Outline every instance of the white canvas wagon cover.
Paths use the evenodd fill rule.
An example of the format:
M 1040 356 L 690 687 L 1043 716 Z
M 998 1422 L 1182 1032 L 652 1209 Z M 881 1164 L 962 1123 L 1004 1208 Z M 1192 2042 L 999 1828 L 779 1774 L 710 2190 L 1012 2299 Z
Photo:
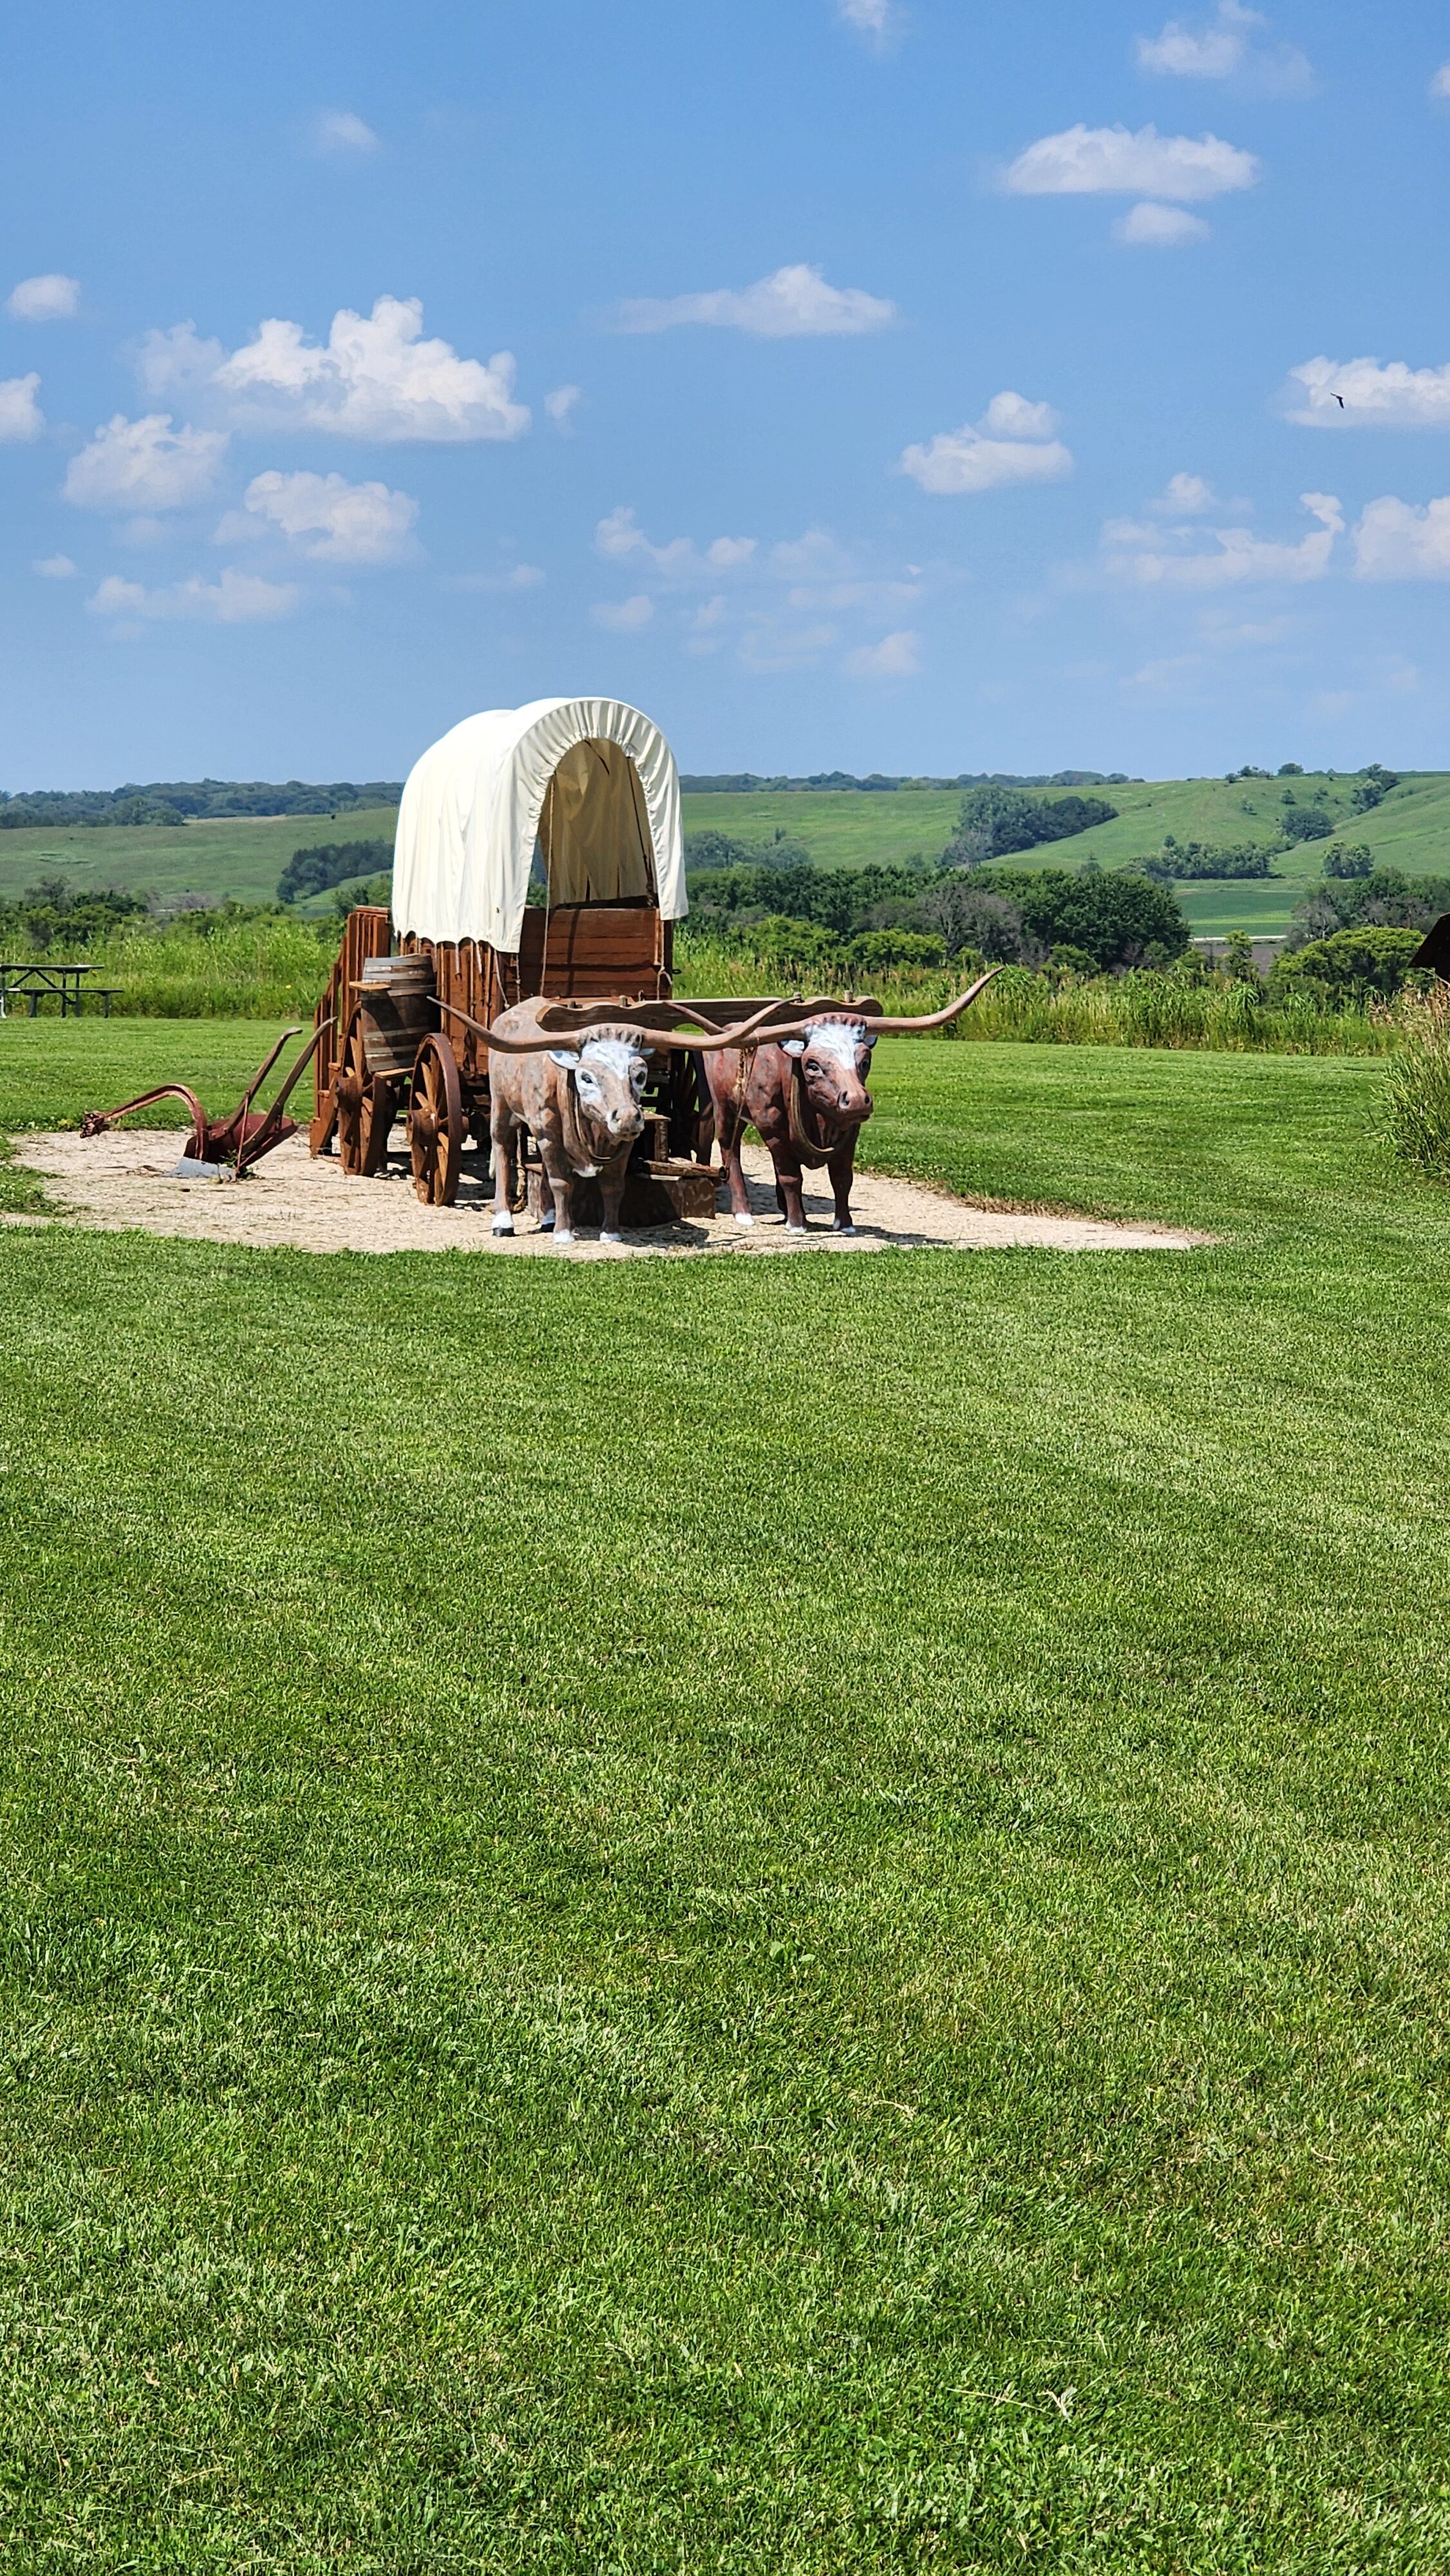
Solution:
M 542 851 L 551 905 L 653 899 L 664 919 L 681 919 L 687 911 L 678 773 L 668 742 L 642 712 L 606 697 L 537 700 L 517 710 L 495 710 L 463 720 L 422 755 L 405 782 L 397 823 L 391 911 L 396 930 L 435 942 L 482 941 L 507 954 L 518 950 L 536 841 Z

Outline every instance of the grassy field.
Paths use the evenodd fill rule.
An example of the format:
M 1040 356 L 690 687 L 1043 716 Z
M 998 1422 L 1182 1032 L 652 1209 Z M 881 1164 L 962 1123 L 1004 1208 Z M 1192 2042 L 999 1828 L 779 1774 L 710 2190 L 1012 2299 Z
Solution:
M 1224 844 L 1273 841 L 1278 835 L 1285 785 L 1304 803 L 1313 787 L 1325 783 L 1341 837 L 1370 845 L 1378 860 L 1417 873 L 1450 873 L 1450 772 L 1412 776 L 1371 815 L 1350 813 L 1351 780 L 1149 782 L 1098 790 L 1120 809 L 1117 821 L 1015 863 L 1077 866 L 1090 854 L 1109 867 L 1157 850 L 1166 834 Z M 322 842 L 393 837 L 395 814 L 383 809 L 340 816 L 189 824 L 182 828 L 0 833 L 0 902 L 45 874 L 66 873 L 83 887 L 111 884 L 170 896 L 194 890 L 254 902 L 272 899 L 280 873 L 295 848 Z M 686 831 L 713 827 L 750 841 L 767 842 L 777 830 L 804 844 L 822 867 L 937 858 L 950 836 L 961 798 L 953 791 L 826 792 L 688 795 L 683 800 Z M 1219 936 L 1236 927 L 1264 935 L 1284 931 L 1293 905 L 1321 874 L 1324 844 L 1307 843 L 1275 859 L 1279 874 L 1267 882 L 1186 884 L 1179 895 L 1195 932 Z
M 869 1160 L 991 1195 L 1198 1221 L 1224 1240 L 1192 1256 L 937 1255 L 609 1269 L 424 1257 L 314 1259 L 61 1231 L 1 1230 L 5 1929 L 0 2436 L 9 2565 L 94 2571 L 788 2571 L 1405 2571 L 1450 2563 L 1446 2405 L 1447 1510 L 1443 1464 L 1445 1197 L 1399 1178 L 1373 1139 L 1382 1067 L 1360 1061 L 884 1044 Z M 0 1123 L 77 1116 L 137 1038 L 174 1045 L 220 1105 L 257 1057 L 256 1030 L 0 1029 Z

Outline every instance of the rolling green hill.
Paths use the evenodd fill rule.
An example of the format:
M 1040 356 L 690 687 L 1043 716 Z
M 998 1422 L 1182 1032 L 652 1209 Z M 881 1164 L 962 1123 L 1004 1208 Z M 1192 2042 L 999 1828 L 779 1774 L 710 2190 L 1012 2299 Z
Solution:
M 1369 845 L 1377 861 L 1420 874 L 1450 873 L 1450 777 L 1449 773 L 1410 773 L 1380 807 L 1365 816 L 1352 813 L 1353 777 L 1311 776 L 1293 781 L 1212 779 L 1139 782 L 1102 790 L 1119 809 L 1116 821 L 1013 860 L 1015 865 L 1079 865 L 1089 855 L 1111 868 L 1156 851 L 1170 832 L 1178 840 L 1272 845 L 1279 836 L 1286 785 L 1302 806 L 1323 786 L 1338 836 Z M 300 847 L 342 839 L 391 838 L 396 816 L 382 807 L 330 817 L 196 821 L 174 828 L 130 827 L 0 832 L 0 902 L 47 874 L 65 874 L 83 888 L 113 885 L 174 897 L 189 890 L 254 902 L 270 900 L 285 862 Z M 821 867 L 936 858 L 950 837 L 960 800 L 955 790 L 903 790 L 892 793 L 845 791 L 690 794 L 683 799 L 686 831 L 717 829 L 745 842 L 767 844 L 777 831 L 804 845 Z M 1321 875 L 1325 843 L 1307 842 L 1277 856 L 1271 880 L 1185 884 L 1178 893 L 1195 932 L 1217 936 L 1239 926 L 1261 936 L 1284 931 L 1295 902 Z
M 273 899 L 279 876 L 294 850 L 322 843 L 393 837 L 396 815 L 392 808 L 350 810 L 337 816 L 197 820 L 173 827 L 131 826 L 0 831 L 0 903 L 8 900 L 43 876 L 64 875 L 85 891 L 103 887 L 158 893 L 169 899 L 190 891 L 256 903 Z

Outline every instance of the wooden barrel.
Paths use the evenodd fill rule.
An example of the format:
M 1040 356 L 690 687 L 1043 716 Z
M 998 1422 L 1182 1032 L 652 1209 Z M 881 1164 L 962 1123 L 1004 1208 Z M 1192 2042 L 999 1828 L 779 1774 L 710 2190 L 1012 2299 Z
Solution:
M 357 998 L 365 1014 L 365 1037 L 368 1072 L 393 1079 L 410 1073 L 420 1044 L 436 1025 L 434 968 L 431 957 L 420 954 L 378 956 L 364 961 Z

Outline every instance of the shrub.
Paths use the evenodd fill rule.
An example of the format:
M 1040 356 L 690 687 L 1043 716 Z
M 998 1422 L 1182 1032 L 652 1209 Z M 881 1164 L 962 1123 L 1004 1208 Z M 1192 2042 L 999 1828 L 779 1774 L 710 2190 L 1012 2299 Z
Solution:
M 1442 1181 L 1450 1180 L 1450 987 L 1439 983 L 1421 1000 L 1406 1003 L 1406 1040 L 1393 1065 L 1384 1095 L 1389 1141 L 1400 1158 L 1429 1177 Z
M 1325 854 L 1323 865 L 1324 877 L 1347 881 L 1366 879 L 1373 874 L 1373 856 L 1367 845 L 1336 846 Z
M 1284 813 L 1281 828 L 1285 840 L 1295 843 L 1331 837 L 1334 828 L 1332 817 L 1317 807 L 1296 807 Z
M 1285 992 L 1311 982 L 1328 994 L 1344 995 L 1367 991 L 1390 997 L 1399 990 L 1422 937 L 1417 929 L 1383 925 L 1340 930 L 1279 960 L 1274 970 L 1275 988 Z
M 738 867 L 794 868 L 810 864 L 810 854 L 806 845 L 777 830 L 772 841 L 763 844 L 741 840 L 713 826 L 685 834 L 684 849 L 687 871 L 713 872 Z
M 867 930 L 850 941 L 844 952 L 847 964 L 858 973 L 877 975 L 903 969 L 927 969 L 941 966 L 946 960 L 946 945 L 940 934 L 917 932 L 896 928 Z
M 1151 945 L 1175 957 L 1190 945 L 1188 925 L 1174 896 L 1138 872 L 1068 872 L 1064 870 L 1015 871 L 997 868 L 985 880 L 1019 909 L 1025 934 L 1044 951 L 1063 943 L 1090 953 L 1101 971 L 1138 964 Z

